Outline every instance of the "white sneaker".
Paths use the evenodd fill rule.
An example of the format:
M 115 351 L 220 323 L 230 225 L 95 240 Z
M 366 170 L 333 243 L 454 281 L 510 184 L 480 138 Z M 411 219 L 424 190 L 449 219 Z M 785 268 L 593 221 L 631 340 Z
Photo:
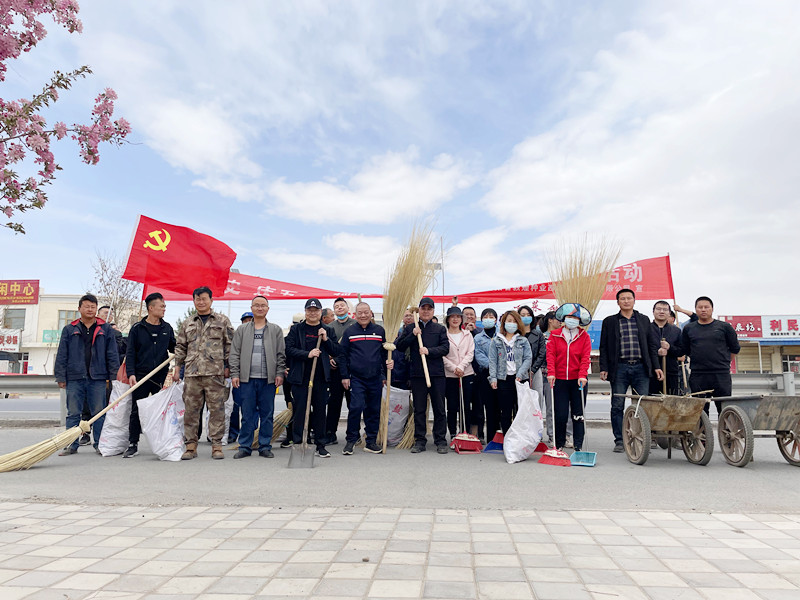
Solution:
M 565 447 L 569 448 L 573 448 L 574 447 L 573 440 L 571 436 L 567 436 L 566 438 Z

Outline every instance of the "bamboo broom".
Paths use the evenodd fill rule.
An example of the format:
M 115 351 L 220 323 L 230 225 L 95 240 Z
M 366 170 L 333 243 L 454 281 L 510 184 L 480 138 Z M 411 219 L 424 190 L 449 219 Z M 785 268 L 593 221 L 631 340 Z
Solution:
M 76 441 L 84 433 L 89 433 L 94 422 L 118 405 L 121 401 L 168 364 L 174 356 L 170 354 L 167 359 L 145 376 L 113 402 L 95 415 L 88 421 L 82 421 L 76 426 L 56 435 L 49 439 L 5 455 L 0 456 L 0 472 L 6 472 L 22 470 L 26 470 Z
M 387 278 L 384 291 L 383 315 L 384 329 L 389 332 L 398 332 L 405 311 L 418 300 L 425 291 L 432 280 L 433 272 L 430 266 L 433 261 L 434 248 L 431 226 L 414 225 L 406 246 L 402 249 L 392 270 Z M 387 369 L 386 392 L 381 405 L 378 443 L 382 445 L 383 454 L 386 452 L 388 440 L 388 422 L 390 407 L 391 377 L 391 369 Z M 394 344 L 388 340 L 384 346 L 387 351 L 387 358 L 391 359 Z

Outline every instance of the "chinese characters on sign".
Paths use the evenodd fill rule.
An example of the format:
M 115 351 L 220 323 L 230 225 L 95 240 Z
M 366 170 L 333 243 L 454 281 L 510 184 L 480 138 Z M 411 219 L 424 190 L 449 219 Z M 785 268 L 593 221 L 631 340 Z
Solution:
M 729 322 L 736 332 L 739 338 L 760 338 L 764 337 L 762 329 L 762 316 L 726 316 L 719 319 Z
M 0 280 L 0 305 L 29 305 L 38 303 L 39 287 L 39 280 Z
M 800 338 L 800 315 L 776 315 L 772 316 L 767 316 L 763 317 L 764 325 L 764 333 L 763 337 L 768 338 L 790 338 Z
M 17 329 L 0 329 L 0 351 L 7 352 L 19 352 L 21 337 L 21 330 Z

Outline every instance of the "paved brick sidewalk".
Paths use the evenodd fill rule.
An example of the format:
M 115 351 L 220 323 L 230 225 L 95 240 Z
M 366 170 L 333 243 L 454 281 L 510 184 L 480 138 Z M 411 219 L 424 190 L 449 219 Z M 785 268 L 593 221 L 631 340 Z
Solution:
M 599 599 L 629 598 L 682 599 L 800 599 L 800 514 L 708 514 L 688 512 L 557 511 L 255 507 L 104 507 L 0 502 L 0 596 L 1 600 L 34 599 L 68 600 L 97 599 L 136 600 L 238 600 L 284 598 L 366 598 Z

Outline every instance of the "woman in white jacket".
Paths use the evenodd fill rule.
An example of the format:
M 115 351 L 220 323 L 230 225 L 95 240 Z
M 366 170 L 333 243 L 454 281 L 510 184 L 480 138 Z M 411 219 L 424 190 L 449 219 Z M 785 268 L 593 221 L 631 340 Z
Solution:
M 462 312 L 458 307 L 454 306 L 448 309 L 446 319 L 447 334 L 450 345 L 450 352 L 443 357 L 446 379 L 445 395 L 446 399 L 447 421 L 451 440 L 458 432 L 458 414 L 460 410 L 462 393 L 465 400 L 465 410 L 467 414 L 466 403 L 471 396 L 475 376 L 472 364 L 475 346 L 473 337 L 470 332 L 462 329 Z M 471 423 L 466 423 L 468 432 Z M 467 415 L 463 419 L 467 422 Z

